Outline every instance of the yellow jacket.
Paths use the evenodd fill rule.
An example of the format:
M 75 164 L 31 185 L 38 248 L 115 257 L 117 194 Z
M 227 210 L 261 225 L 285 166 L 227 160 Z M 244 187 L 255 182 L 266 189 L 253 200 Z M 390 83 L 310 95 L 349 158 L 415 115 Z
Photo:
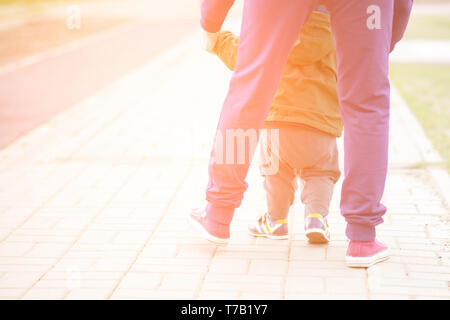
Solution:
M 329 14 L 314 11 L 308 21 L 302 29 L 299 39 L 294 45 L 284 69 L 283 74 L 266 120 L 266 126 L 291 125 L 296 125 L 312 127 L 337 137 L 341 135 L 343 127 L 340 115 L 337 94 L 336 59 L 334 41 L 331 31 Z M 218 36 L 214 51 L 230 70 L 235 68 L 239 37 L 228 31 L 221 31 Z

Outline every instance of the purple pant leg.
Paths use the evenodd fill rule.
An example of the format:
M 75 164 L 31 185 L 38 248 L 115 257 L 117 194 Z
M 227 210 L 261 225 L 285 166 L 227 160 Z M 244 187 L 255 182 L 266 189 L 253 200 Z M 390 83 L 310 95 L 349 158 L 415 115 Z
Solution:
M 227 130 L 233 130 L 240 129 L 257 131 L 262 128 L 267 115 L 289 53 L 300 31 L 301 27 L 307 19 L 318 0 L 304 0 L 300 1 L 286 0 L 245 0 L 236 68 L 232 76 L 227 96 L 223 106 L 217 130 L 216 141 L 221 138 L 222 146 L 226 145 Z M 223 224 L 230 224 L 235 208 L 239 207 L 247 186 L 245 180 L 254 150 L 247 150 L 248 160 L 245 164 L 227 163 L 218 163 L 217 150 L 213 149 L 209 169 L 209 182 L 207 187 L 206 196 L 208 203 L 206 211 L 209 218 Z
M 327 7 L 331 14 L 332 28 L 336 42 L 337 55 L 339 100 L 344 126 L 344 178 L 341 196 L 341 212 L 348 223 L 346 233 L 348 238 L 352 240 L 369 241 L 375 239 L 375 226 L 383 222 L 382 217 L 387 208 L 380 202 L 383 195 L 387 171 L 390 97 L 390 86 L 388 76 L 388 57 L 390 52 L 393 12 L 393 0 L 349 0 L 341 1 L 327 0 Z
M 413 3 L 413 0 L 394 0 L 394 11 L 393 22 L 392 33 L 391 46 L 390 51 L 393 51 L 397 42 L 401 40 L 407 27 L 411 12 Z

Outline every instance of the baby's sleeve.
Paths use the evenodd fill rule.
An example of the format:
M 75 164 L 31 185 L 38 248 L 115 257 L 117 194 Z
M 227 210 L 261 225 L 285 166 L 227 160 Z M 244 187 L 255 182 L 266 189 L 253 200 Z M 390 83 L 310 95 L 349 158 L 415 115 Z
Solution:
M 322 59 L 334 50 L 334 41 L 331 32 L 330 27 L 320 24 L 308 22 L 303 28 L 299 39 L 290 54 L 289 59 L 292 63 L 300 65 L 306 65 L 314 63 Z
M 222 61 L 230 70 L 234 70 L 236 65 L 236 61 L 239 42 L 239 37 L 229 31 L 219 31 L 218 38 L 216 44 L 213 51 Z

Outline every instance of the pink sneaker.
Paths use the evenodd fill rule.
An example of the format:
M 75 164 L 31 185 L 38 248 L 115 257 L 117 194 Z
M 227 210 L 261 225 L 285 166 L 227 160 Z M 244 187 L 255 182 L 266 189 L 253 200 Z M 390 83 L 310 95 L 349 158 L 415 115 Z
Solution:
M 224 245 L 228 244 L 230 236 L 229 226 L 212 221 L 206 217 L 206 213 L 204 209 L 193 209 L 189 217 L 189 221 L 192 226 L 199 231 L 204 238 L 209 241 L 217 245 Z
M 376 240 L 372 241 L 350 241 L 348 245 L 346 256 L 346 262 L 348 267 L 357 267 L 366 268 L 371 266 L 377 263 L 385 260 L 389 258 L 389 250 L 387 246 L 380 242 Z

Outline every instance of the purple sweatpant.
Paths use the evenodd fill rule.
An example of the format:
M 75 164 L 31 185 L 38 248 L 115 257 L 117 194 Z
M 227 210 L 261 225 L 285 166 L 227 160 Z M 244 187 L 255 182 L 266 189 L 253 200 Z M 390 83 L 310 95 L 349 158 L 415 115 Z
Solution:
M 369 241 L 375 239 L 375 226 L 383 222 L 382 216 L 387 209 L 380 201 L 383 194 L 387 172 L 390 94 L 390 86 L 388 76 L 388 57 L 392 45 L 394 0 L 245 0 L 236 67 L 231 80 L 218 125 L 216 139 L 224 139 L 222 145 L 226 144 L 226 133 L 237 129 L 257 131 L 263 127 L 284 66 L 290 51 L 311 11 L 320 3 L 325 5 L 330 13 L 332 28 L 336 43 L 338 75 L 338 90 L 341 113 L 344 124 L 344 178 L 341 197 L 341 211 L 347 222 L 346 236 L 352 240 Z M 248 161 L 236 163 L 215 161 L 217 149 L 213 147 L 209 169 L 209 181 L 206 193 L 208 204 L 206 210 L 208 218 L 218 223 L 227 224 L 231 222 L 235 208 L 240 206 L 247 184 L 245 180 L 254 150 L 248 146 Z M 204 0 L 202 7 L 202 26 L 206 31 L 215 32 L 219 30 L 234 0 Z M 411 3 L 411 0 L 395 0 Z M 403 29 L 407 23 L 400 23 Z

